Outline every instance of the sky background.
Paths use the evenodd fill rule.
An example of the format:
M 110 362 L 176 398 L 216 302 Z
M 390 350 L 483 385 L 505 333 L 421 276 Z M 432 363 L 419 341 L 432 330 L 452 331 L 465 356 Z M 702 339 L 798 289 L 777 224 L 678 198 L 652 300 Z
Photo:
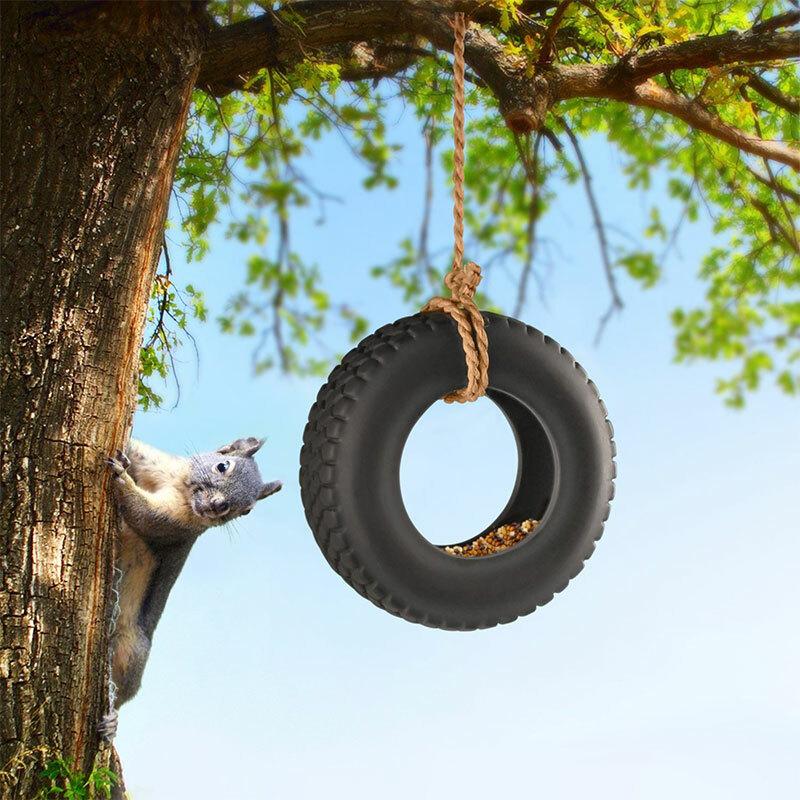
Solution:
M 623 281 L 626 311 L 612 321 L 598 347 L 592 341 L 608 297 L 585 198 L 579 186 L 564 188 L 540 227 L 557 244 L 547 276 L 547 305 L 533 294 L 522 316 L 570 349 L 600 388 L 614 425 L 619 453 L 617 493 L 605 535 L 585 571 L 549 605 L 508 626 L 465 634 L 426 629 L 392 617 L 358 596 L 327 566 L 304 519 L 297 478 L 302 431 L 321 380 L 251 373 L 251 340 L 221 336 L 213 322 L 192 327 L 200 353 L 199 369 L 188 346 L 180 353 L 181 402 L 136 417 L 135 436 L 173 453 L 212 449 L 242 435 L 270 437 L 258 458 L 265 480 L 283 479 L 284 489 L 237 523 L 237 531 L 212 530 L 200 539 L 174 589 L 158 630 L 141 691 L 121 712 L 118 745 L 132 799 L 323 798 L 381 797 L 385 800 L 505 797 L 642 799 L 796 797 L 800 788 L 797 746 L 800 736 L 798 605 L 800 430 L 798 404 L 767 386 L 740 412 L 726 408 L 712 388 L 725 365 L 673 365 L 669 310 L 700 301 L 703 292 L 694 275 L 712 239 L 705 222 L 686 229 L 667 261 L 665 279 L 649 292 Z M 367 311 L 374 327 L 409 313 L 393 290 L 368 278 L 369 267 L 394 257 L 400 238 L 417 233 L 423 197 L 422 141 L 412 116 L 398 107 L 392 138 L 405 146 L 396 169 L 402 184 L 396 191 L 365 192 L 361 172 L 335 135 L 320 142 L 304 166 L 322 188 L 347 200 L 328 207 L 327 223 L 319 227 L 311 210 L 295 218 L 293 244 L 321 267 L 331 294 Z M 485 398 L 469 406 L 433 406 L 412 433 L 402 464 L 403 494 L 413 520 L 433 541 L 458 540 L 492 520 L 511 492 L 516 466 L 512 435 L 498 410 Z M 613 148 L 598 139 L 587 146 L 606 220 L 636 235 L 646 224 L 648 207 L 658 201 L 667 220 L 672 207 L 657 185 L 648 194 L 627 189 Z M 204 288 L 213 318 L 243 281 L 248 250 L 216 233 L 206 262 L 186 265 L 177 247 L 170 251 L 178 279 Z M 452 227 L 445 177 L 437 182 L 432 246 L 447 248 Z M 499 270 L 487 286 L 497 300 L 512 306 L 513 283 Z M 471 481 L 458 478 L 458 465 L 473 451 L 482 454 Z M 326 337 L 340 351 L 349 349 L 342 331 L 333 327 Z

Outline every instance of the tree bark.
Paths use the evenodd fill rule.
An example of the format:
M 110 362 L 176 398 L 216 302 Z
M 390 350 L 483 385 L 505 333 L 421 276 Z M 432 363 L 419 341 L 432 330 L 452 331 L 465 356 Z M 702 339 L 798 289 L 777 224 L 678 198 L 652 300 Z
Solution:
M 800 156 L 796 148 L 777 142 L 770 142 L 726 124 L 712 112 L 687 99 L 656 92 L 650 78 L 676 69 L 700 69 L 792 59 L 800 52 L 800 30 L 781 30 L 800 21 L 800 12 L 788 12 L 760 22 L 748 31 L 729 31 L 654 48 L 639 55 L 633 51 L 612 63 L 554 64 L 552 49 L 560 18 L 558 9 L 549 19 L 535 71 L 526 57 L 512 53 L 489 27 L 470 25 L 465 42 L 465 59 L 473 74 L 494 93 L 506 124 L 518 134 L 541 130 L 548 114 L 560 101 L 576 98 L 604 98 L 657 109 L 746 152 L 799 168 Z M 341 79 L 381 78 L 405 68 L 425 51 L 412 43 L 417 36 L 442 51 L 453 50 L 452 13 L 462 10 L 474 21 L 499 25 L 498 12 L 482 0 L 319 0 L 295 0 L 289 18 L 273 12 L 214 29 L 204 53 L 198 82 L 206 91 L 219 97 L 251 85 L 251 78 L 259 69 L 288 70 L 310 57 L 341 64 Z M 563 10 L 567 4 L 548 1 L 521 4 L 534 14 L 555 6 Z M 386 55 L 394 43 L 397 51 L 391 61 Z M 354 60 L 353 47 L 360 51 Z
M 200 58 L 204 34 L 197 3 L 79 3 L 4 3 L 2 11 L 2 262 L 0 320 L 0 463 L 3 491 L 0 500 L 0 683 L 3 707 L 0 722 L 0 796 L 29 799 L 36 794 L 42 764 L 61 756 L 88 774 L 100 744 L 94 726 L 106 710 L 108 628 L 115 514 L 103 460 L 127 438 L 135 402 L 139 347 L 177 158 Z

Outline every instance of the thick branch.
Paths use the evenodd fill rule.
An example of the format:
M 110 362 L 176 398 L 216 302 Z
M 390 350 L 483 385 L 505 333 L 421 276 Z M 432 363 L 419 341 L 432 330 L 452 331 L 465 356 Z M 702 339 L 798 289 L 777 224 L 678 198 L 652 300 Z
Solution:
M 390 40 L 386 42 L 380 41 L 338 45 L 325 49 L 322 53 L 322 59 L 327 62 L 341 64 L 340 78 L 345 81 L 351 81 L 369 79 L 375 80 L 397 74 L 410 66 L 421 57 L 428 57 L 431 53 L 411 43 Z
M 540 65 L 532 76 L 529 62 L 509 52 L 490 30 L 471 24 L 466 37 L 466 62 L 474 73 L 497 97 L 502 115 L 512 131 L 523 133 L 542 128 L 548 111 L 560 100 L 572 98 L 606 98 L 661 110 L 748 153 L 799 167 L 800 153 L 783 143 L 766 141 L 730 126 L 700 105 L 657 85 L 648 78 L 666 71 L 758 62 L 794 57 L 800 52 L 800 32 L 777 30 L 795 22 L 794 12 L 761 22 L 751 30 L 698 38 L 623 58 L 615 65 Z M 286 12 L 268 14 L 214 31 L 202 59 L 199 84 L 215 95 L 243 88 L 249 78 L 264 67 L 285 71 L 307 58 L 339 54 L 345 76 L 356 77 L 381 77 L 407 67 L 422 51 L 413 41 L 417 38 L 428 39 L 440 51 L 452 50 L 451 15 L 456 9 L 483 19 L 486 13 L 485 0 L 402 0 L 305 0 L 293 3 Z
M 720 35 L 703 37 L 658 48 L 620 61 L 616 68 L 620 80 L 627 82 L 641 82 L 655 75 L 678 69 L 697 69 L 739 63 L 752 63 L 797 57 L 800 53 L 800 31 L 751 30 L 746 32 L 731 31 Z
M 800 11 L 795 10 L 782 13 L 756 23 L 753 27 L 753 31 L 757 32 L 761 31 L 776 30 L 782 28 L 790 27 L 800 22 Z M 798 5 L 795 1 L 794 5 Z
M 745 152 L 789 165 L 796 170 L 800 170 L 800 151 L 780 142 L 761 139 L 729 125 L 695 101 L 683 97 L 650 81 L 633 88 L 631 92 L 620 98 L 632 104 L 664 111 L 683 120 L 691 127 L 709 134 Z
M 416 34 L 425 35 L 424 27 L 432 13 L 449 14 L 457 10 L 473 13 L 483 4 L 478 0 L 446 0 L 435 5 L 419 0 L 308 0 L 294 3 L 287 10 L 267 14 L 217 29 L 211 34 L 202 60 L 198 84 L 213 94 L 222 95 L 243 88 L 249 78 L 265 66 L 286 71 L 308 57 L 318 55 L 319 51 L 339 45 L 371 42 Z

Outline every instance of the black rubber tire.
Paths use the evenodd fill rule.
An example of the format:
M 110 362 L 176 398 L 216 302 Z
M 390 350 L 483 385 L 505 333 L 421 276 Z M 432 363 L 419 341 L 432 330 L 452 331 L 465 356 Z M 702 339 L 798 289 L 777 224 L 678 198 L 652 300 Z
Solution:
M 444 314 L 420 314 L 399 320 L 366 338 L 332 371 L 310 412 L 301 453 L 300 485 L 307 520 L 326 559 L 351 587 L 378 606 L 409 621 L 443 629 L 470 630 L 509 622 L 548 602 L 579 573 L 601 535 L 613 496 L 615 471 L 613 432 L 595 386 L 568 352 L 537 330 L 513 319 L 485 312 L 490 358 L 489 397 L 501 408 L 515 432 L 519 454 L 518 476 L 510 502 L 487 531 L 503 523 L 531 518 L 542 520 L 535 533 L 510 549 L 482 558 L 456 558 L 426 540 L 410 521 L 402 500 L 399 475 L 401 455 L 411 429 L 427 408 L 446 393 L 465 384 L 466 372 L 460 341 L 453 321 Z

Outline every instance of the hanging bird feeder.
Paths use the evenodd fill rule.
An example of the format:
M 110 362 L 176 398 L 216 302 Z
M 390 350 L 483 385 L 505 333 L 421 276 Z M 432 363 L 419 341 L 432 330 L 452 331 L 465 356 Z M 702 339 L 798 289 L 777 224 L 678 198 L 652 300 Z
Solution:
M 510 622 L 546 603 L 580 572 L 608 518 L 615 474 L 613 432 L 596 387 L 569 353 L 551 338 L 515 319 L 478 310 L 473 299 L 481 271 L 474 263 L 463 264 L 464 48 L 466 25 L 463 14 L 456 14 L 454 56 L 454 179 L 455 259 L 446 281 L 451 297 L 433 298 L 420 313 L 387 325 L 362 341 L 331 373 L 310 412 L 301 455 L 300 483 L 307 520 L 327 561 L 353 589 L 378 606 L 409 621 L 445 629 L 468 630 Z M 402 452 L 412 428 L 434 401 L 469 402 L 485 395 L 501 409 L 514 432 L 518 453 L 518 472 L 510 501 L 488 528 L 467 539 L 454 533 L 451 545 L 434 546 L 414 527 L 403 503 L 399 478 Z M 462 465 L 463 482 L 470 481 L 470 464 Z

